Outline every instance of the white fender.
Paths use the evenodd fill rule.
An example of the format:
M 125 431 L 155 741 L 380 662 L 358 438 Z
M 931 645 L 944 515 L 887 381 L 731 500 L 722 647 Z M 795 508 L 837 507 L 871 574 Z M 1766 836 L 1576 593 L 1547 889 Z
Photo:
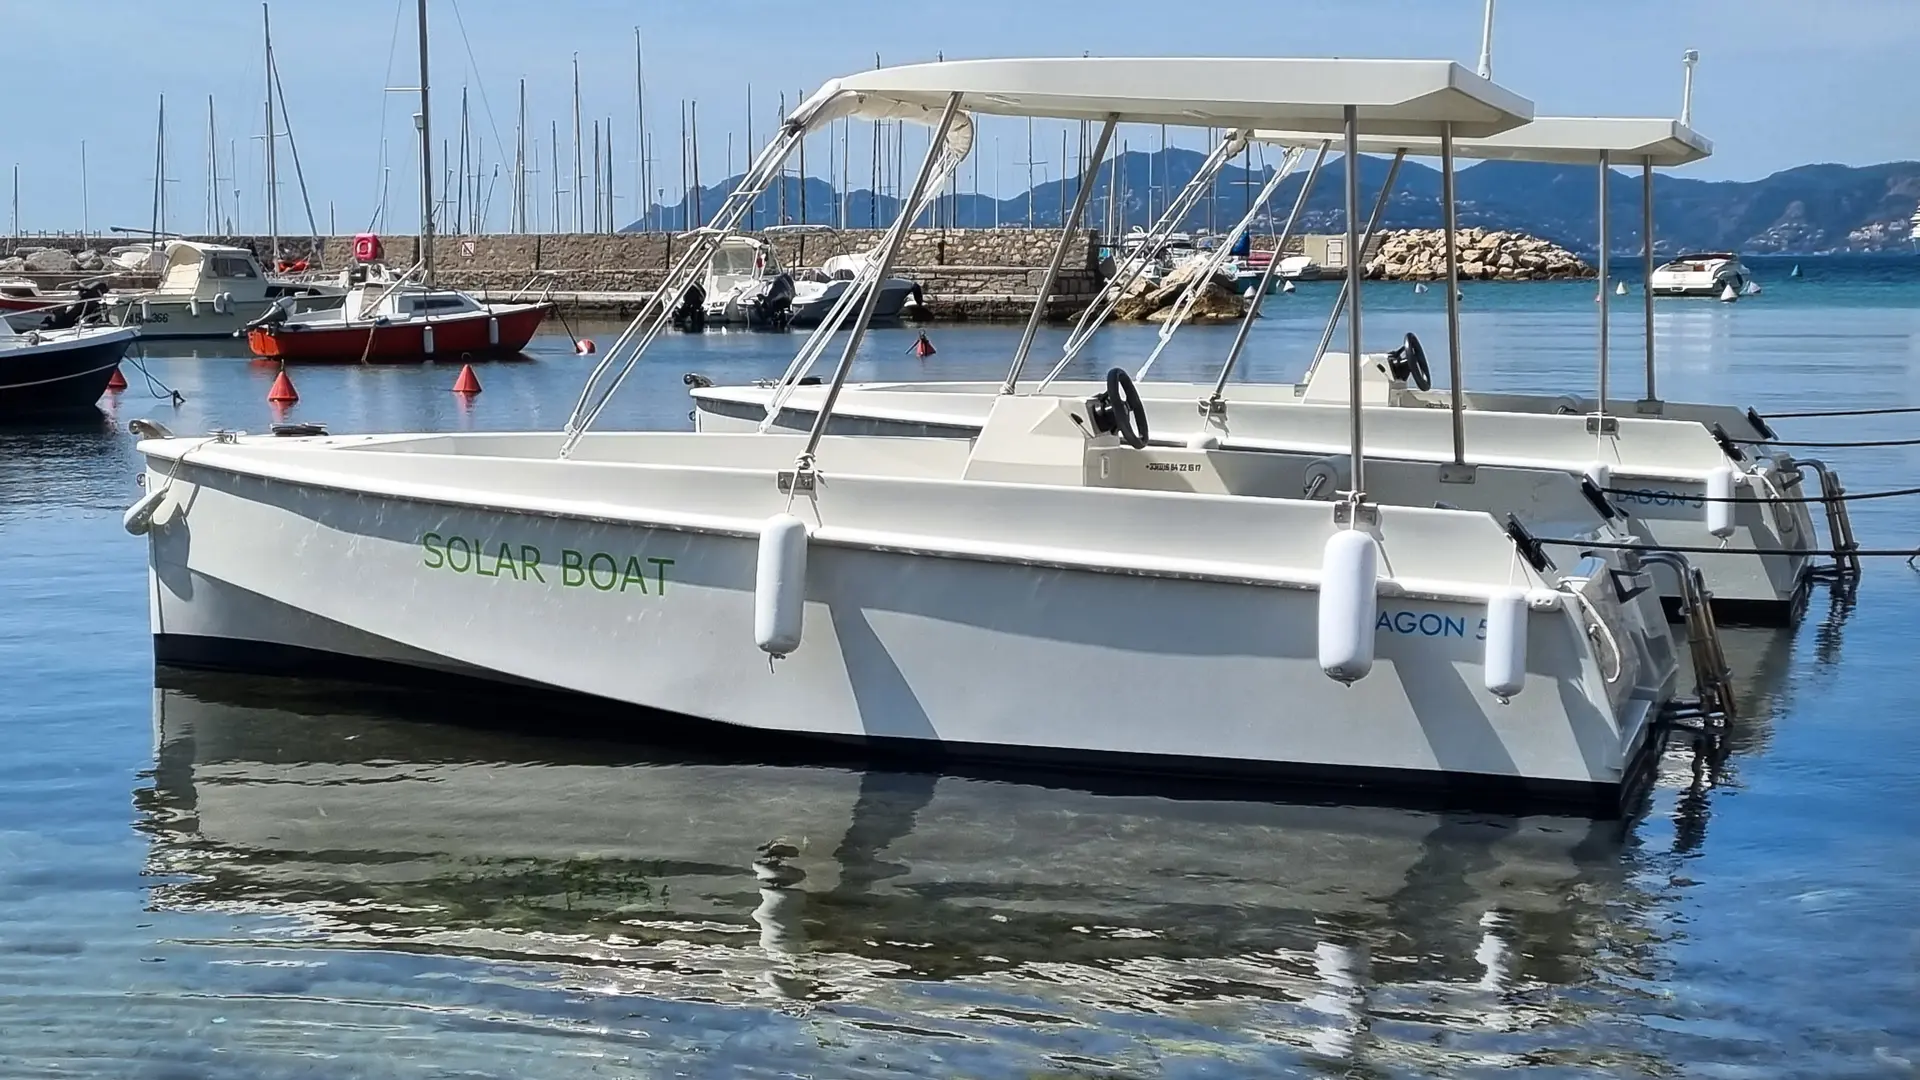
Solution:
M 143 322 L 148 321 L 151 316 L 151 308 L 150 301 L 144 299 L 140 301 L 140 317 Z
M 1735 531 L 1735 504 L 1727 500 L 1734 498 L 1737 487 L 1734 472 L 1730 466 L 1721 466 L 1709 471 L 1706 480 L 1706 503 L 1704 509 L 1708 531 L 1717 538 L 1726 539 Z
M 1527 667 L 1528 609 L 1527 590 L 1511 586 L 1490 597 L 1487 606 L 1484 666 L 1484 686 L 1504 705 L 1524 688 Z
M 434 332 L 433 328 L 430 324 L 423 327 L 422 340 L 422 348 L 423 354 L 429 356 L 433 355 L 435 350 L 434 343 Z
M 488 321 L 488 340 L 491 347 L 498 347 L 500 343 L 500 334 L 499 321 L 497 317 L 490 317 Z
M 806 583 L 808 533 L 805 523 L 797 517 L 782 513 L 769 518 L 763 525 L 759 539 L 755 594 L 754 634 L 757 647 L 776 657 L 786 656 L 801 644 Z
M 214 307 L 217 314 L 230 314 L 232 309 L 231 292 L 222 292 L 217 294 L 214 299 Z
M 188 309 L 190 316 L 197 318 L 201 313 L 201 306 L 198 297 L 189 298 L 188 305 Z
M 1325 544 L 1318 604 L 1318 657 L 1324 673 L 1347 685 L 1367 675 L 1373 666 L 1376 634 L 1378 545 L 1370 534 L 1352 529 L 1336 532 Z

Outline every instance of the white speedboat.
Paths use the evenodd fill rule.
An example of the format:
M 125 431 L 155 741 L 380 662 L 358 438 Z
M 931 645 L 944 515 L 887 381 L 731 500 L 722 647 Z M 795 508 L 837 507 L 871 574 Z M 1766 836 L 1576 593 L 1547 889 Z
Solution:
M 148 542 L 156 656 L 213 666 L 330 655 L 551 688 L 756 732 L 900 748 L 910 752 L 1279 782 L 1309 779 L 1403 787 L 1477 801 L 1522 797 L 1615 813 L 1647 772 L 1663 711 L 1676 706 L 1680 658 L 1642 559 L 1563 472 L 1486 468 L 1487 483 L 1513 489 L 1508 515 L 1449 508 L 1459 496 L 1435 464 L 1368 460 L 1358 410 L 1350 411 L 1348 465 L 1249 451 L 1151 444 L 1147 405 L 1121 370 L 1094 396 L 1002 395 L 970 440 L 832 437 L 823 423 L 862 343 L 870 309 L 855 317 L 818 423 L 806 434 L 592 433 L 606 403 L 805 136 L 843 117 L 929 123 L 930 151 L 864 280 L 885 279 L 910 224 L 971 150 L 974 112 L 1093 121 L 1099 160 L 1119 122 L 1207 125 L 1236 131 L 1213 155 L 1231 160 L 1256 126 L 1486 137 L 1527 120 L 1528 102 L 1446 61 L 1076 58 L 938 63 L 862 72 L 827 84 L 788 119 L 634 325 L 602 357 L 565 432 L 144 438 L 147 492 L 125 518 Z M 1517 518 L 1598 542 L 1548 557 Z M 1300 497 L 1347 482 L 1334 501 Z M 834 335 L 823 323 L 801 352 Z
M 1735 253 L 1717 253 L 1685 254 L 1655 268 L 1649 278 L 1653 295 L 1660 296 L 1724 298 L 1729 292 L 1736 297 L 1745 295 L 1753 278 Z
M 774 246 L 752 236 L 728 236 L 720 243 L 697 294 L 690 297 L 681 321 L 684 329 L 698 329 L 707 325 L 748 327 L 756 329 L 782 329 L 789 325 L 796 289 L 794 277 L 782 269 Z
M 283 298 L 298 311 L 338 306 L 345 291 L 320 284 L 289 284 L 272 281 L 256 256 L 248 249 L 173 239 L 165 244 L 165 261 L 159 286 L 151 290 L 110 294 L 106 299 L 108 319 L 115 324 L 138 326 L 146 338 L 230 337 L 273 308 Z
M 824 261 L 820 267 L 795 271 L 790 325 L 800 328 L 814 328 L 828 317 L 851 288 L 854 295 L 848 303 L 859 303 L 861 290 L 852 288 L 866 261 L 873 253 L 834 256 Z M 889 276 L 879 283 L 879 299 L 873 313 L 874 321 L 883 323 L 898 320 L 909 301 L 919 302 L 921 291 L 917 282 L 901 276 Z
M 1826 468 L 1733 440 L 1761 441 L 1771 436 L 1760 417 L 1736 407 L 1663 402 L 1653 392 L 1651 320 L 1647 323 L 1648 396 L 1639 402 L 1586 396 L 1432 392 L 1424 350 L 1414 342 L 1411 355 L 1369 354 L 1357 392 L 1350 388 L 1347 354 L 1327 353 L 1332 317 L 1306 378 L 1298 384 L 1227 386 L 1238 352 L 1229 353 L 1218 381 L 1210 385 L 1141 379 L 1140 386 L 1154 430 L 1169 444 L 1216 437 L 1226 446 L 1314 457 L 1338 453 L 1346 437 L 1347 408 L 1356 401 L 1364 408 L 1370 452 L 1412 461 L 1458 462 L 1465 477 L 1474 465 L 1545 469 L 1610 478 L 1611 496 L 1649 542 L 1698 549 L 1691 557 L 1706 576 L 1717 610 L 1734 621 L 1792 623 L 1802 613 L 1818 544 L 1803 496 L 1803 470 Z M 1709 143 L 1672 120 L 1546 118 L 1489 139 L 1455 139 L 1456 156 L 1544 161 L 1679 164 L 1707 156 Z M 859 383 L 845 387 L 834 409 L 834 431 L 969 437 L 1015 383 L 1012 373 L 1005 383 Z M 693 390 L 701 431 L 810 427 L 823 395 L 820 386 L 705 386 Z M 1438 139 L 1363 137 L 1358 146 L 1369 152 L 1438 154 Z M 1055 380 L 1079 347 L 1073 344 L 1046 380 L 1022 390 L 1082 399 L 1094 384 Z M 1324 142 L 1324 134 L 1268 132 L 1266 140 L 1297 149 Z M 1661 587 L 1676 610 L 1686 583 L 1662 570 Z M 1735 495 L 1743 499 L 1728 522 L 1720 514 Z M 1082 327 L 1073 341 L 1084 344 L 1092 328 Z

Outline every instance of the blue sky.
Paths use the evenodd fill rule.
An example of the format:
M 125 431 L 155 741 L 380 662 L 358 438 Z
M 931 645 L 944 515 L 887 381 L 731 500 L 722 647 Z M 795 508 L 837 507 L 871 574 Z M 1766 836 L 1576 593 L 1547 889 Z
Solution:
M 702 181 L 727 176 L 729 130 L 736 171 L 747 154 L 747 84 L 753 85 L 755 139 L 766 137 L 783 88 L 790 100 L 826 79 L 873 63 L 1006 55 L 1330 55 L 1455 58 L 1471 67 L 1478 55 L 1481 0 L 1349 0 L 1185 7 L 1137 0 L 987 0 L 921 5 L 848 0 L 826 5 L 727 0 L 665 4 L 579 0 L 431 0 L 436 135 L 456 136 L 460 86 L 467 83 L 487 161 L 511 162 L 518 79 L 526 78 L 529 125 L 541 159 L 535 199 L 549 217 L 549 121 L 560 121 L 564 171 L 571 171 L 571 64 L 578 53 L 585 125 L 611 118 L 620 220 L 635 216 L 634 26 L 645 34 L 650 126 L 654 132 L 656 186 L 676 187 L 679 101 L 699 102 Z M 1920 68 L 1920 0 L 1742 0 L 1737 4 L 1674 0 L 1500 0 L 1495 38 L 1494 79 L 1533 99 L 1540 113 L 1667 115 L 1678 113 L 1683 49 L 1701 50 L 1693 119 L 1718 152 L 1687 175 L 1746 179 L 1805 162 L 1871 163 L 1920 157 L 1920 103 L 1911 74 Z M 224 212 L 240 188 L 240 228 L 263 229 L 261 6 L 252 0 L 14 0 L 8 6 L 15 101 L 0 167 L 19 164 L 19 226 L 25 231 L 148 225 L 151 216 L 156 100 L 168 96 L 169 226 L 185 232 L 203 228 L 208 187 L 207 101 L 215 97 Z M 363 228 L 379 203 L 383 131 L 390 160 L 389 231 L 410 232 L 418 222 L 409 99 L 381 88 L 414 83 L 413 0 L 278 0 L 272 7 L 276 53 L 306 180 L 322 230 L 332 212 L 341 232 Z M 1025 124 L 996 120 L 983 128 L 979 188 L 997 189 L 1008 195 L 1025 189 Z M 304 232 L 305 216 L 282 142 L 282 231 Z M 1057 176 L 1060 127 L 1040 124 L 1035 135 L 1041 176 Z M 506 165 L 491 212 L 496 229 L 506 223 Z M 1123 132 L 1137 150 L 1158 144 L 1158 132 Z M 859 187 L 867 156 L 856 137 L 851 171 Z M 826 146 L 809 149 L 810 173 L 825 174 Z M 1184 132 L 1174 141 L 1198 146 L 1202 133 Z M 88 162 L 83 202 L 81 140 Z

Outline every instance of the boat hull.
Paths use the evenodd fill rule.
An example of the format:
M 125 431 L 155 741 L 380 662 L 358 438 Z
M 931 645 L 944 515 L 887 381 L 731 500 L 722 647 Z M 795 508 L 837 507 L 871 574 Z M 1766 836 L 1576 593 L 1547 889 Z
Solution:
M 1819 540 L 1805 505 L 1770 496 L 1794 496 L 1804 491 L 1763 467 L 1747 473 L 1749 494 L 1766 501 L 1738 508 L 1733 535 L 1723 540 L 1707 530 L 1704 480 L 1616 461 L 1611 464 L 1613 487 L 1633 493 L 1611 498 L 1628 516 L 1630 530 L 1650 544 L 1706 549 L 1687 556 L 1705 574 L 1717 616 L 1736 624 L 1792 626 L 1804 613 Z M 971 438 L 977 435 L 996 395 L 993 388 L 959 383 L 917 391 L 912 384 L 846 388 L 827 427 L 829 434 Z M 1552 468 L 1583 476 L 1594 452 L 1581 415 L 1465 412 L 1470 460 L 1507 467 Z M 1215 432 L 1227 447 L 1320 458 L 1344 452 L 1349 434 L 1345 409 L 1277 401 L 1241 401 L 1227 404 L 1231 427 Z M 1450 460 L 1449 414 L 1436 408 L 1380 407 L 1367 409 L 1369 459 Z M 757 430 L 772 390 L 756 386 L 695 389 L 697 429 L 721 433 Z M 1621 420 L 1639 438 L 1666 440 L 1643 460 L 1681 461 L 1680 452 L 1692 449 L 1703 468 L 1728 463 L 1704 425 L 1668 421 L 1653 428 L 1634 418 Z M 1202 425 L 1192 405 L 1201 392 L 1181 396 L 1147 383 L 1149 426 L 1159 437 L 1179 442 Z M 774 427 L 806 432 L 813 424 L 819 387 L 801 387 L 789 398 Z M 1675 605 L 1683 588 L 1675 575 L 1662 566 L 1654 571 L 1658 588 Z M 1057 385 L 1053 392 L 1075 397 L 1076 386 Z
M 249 344 L 256 356 L 295 362 L 412 362 L 485 356 L 511 356 L 524 350 L 552 308 L 544 304 L 429 320 L 360 325 L 312 326 L 292 322 L 249 331 Z M 434 333 L 430 350 L 424 332 L 429 325 Z
M 1406 596 L 1383 601 L 1374 673 L 1349 687 L 1324 676 L 1314 646 L 1318 589 L 984 553 L 967 541 L 816 541 L 808 558 L 804 645 L 774 663 L 754 645 L 756 536 L 750 528 L 625 520 L 621 515 L 514 510 L 437 485 L 432 497 L 403 497 L 201 467 L 190 456 L 150 537 L 151 614 L 157 655 L 169 662 L 231 668 L 323 662 L 533 685 L 652 712 L 634 717 L 635 733 L 657 735 L 690 719 L 731 728 L 735 745 L 791 737 L 938 758 L 1202 777 L 1254 784 L 1357 784 L 1469 803 L 1542 803 L 1615 813 L 1645 759 L 1660 686 L 1634 691 L 1641 649 L 1625 649 L 1624 684 L 1608 679 L 1571 604 L 1530 620 L 1527 689 L 1503 705 L 1481 686 L 1483 604 Z M 1007 500 L 1038 505 L 1061 498 L 1058 490 L 987 484 L 980 507 L 946 508 L 955 520 L 984 521 Z M 897 507 L 925 490 L 894 485 L 872 493 L 871 507 Z M 704 468 L 683 478 L 711 500 L 725 479 Z M 860 483 L 834 480 L 840 499 L 859 498 Z M 163 484 L 171 462 L 151 462 L 150 484 Z M 759 477 L 768 501 L 756 516 L 785 501 Z M 434 469 L 487 465 L 458 457 Z
M 18 344 L 0 351 L 0 417 L 86 411 L 94 408 L 130 344 L 139 336 L 135 330 L 89 331 L 74 339 L 49 340 L 37 345 Z M 62 332 L 48 332 L 54 338 Z

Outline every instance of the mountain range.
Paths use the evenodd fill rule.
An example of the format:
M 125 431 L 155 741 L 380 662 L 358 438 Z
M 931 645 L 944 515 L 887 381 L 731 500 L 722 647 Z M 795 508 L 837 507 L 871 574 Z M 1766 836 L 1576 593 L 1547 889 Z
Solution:
M 1792 168 L 1755 181 L 1706 181 L 1656 171 L 1654 182 L 1657 250 L 1732 250 L 1744 253 L 1785 254 L 1915 250 L 1909 228 L 1920 199 L 1920 161 L 1855 167 L 1823 163 Z M 1589 256 L 1596 250 L 1597 168 L 1488 160 L 1459 170 L 1456 179 L 1459 225 L 1527 231 Z M 1204 155 L 1192 149 L 1169 148 L 1154 153 L 1131 151 L 1099 169 L 1085 219 L 1090 228 L 1145 226 L 1197 172 Z M 948 194 L 920 223 L 972 228 L 1012 225 L 1058 226 L 1077 189 L 1078 178 L 1041 183 L 1008 199 L 968 193 Z M 760 198 L 747 227 L 800 222 L 803 189 L 807 224 L 841 224 L 838 192 L 825 179 L 788 175 Z M 1412 159 L 1403 163 L 1383 216 L 1385 228 L 1430 228 L 1442 225 L 1439 170 Z M 1216 178 L 1211 201 L 1203 198 L 1182 224 L 1188 230 L 1232 228 L 1272 172 L 1230 165 Z M 1641 218 L 1640 174 L 1615 170 L 1608 181 L 1611 247 L 1621 254 L 1639 251 Z M 1344 167 L 1331 155 L 1303 209 L 1299 233 L 1343 232 Z M 896 196 L 861 188 L 847 194 L 844 223 L 853 229 L 890 224 L 901 202 Z M 1262 232 L 1277 228 L 1293 205 L 1307 169 L 1303 165 L 1279 187 L 1255 225 Z M 1391 167 L 1390 158 L 1362 157 L 1360 176 L 1363 202 L 1370 206 Z M 687 222 L 687 199 L 671 206 L 655 206 L 646 220 L 626 227 L 683 228 Z M 704 221 L 719 211 L 739 177 L 700 190 L 698 204 Z

